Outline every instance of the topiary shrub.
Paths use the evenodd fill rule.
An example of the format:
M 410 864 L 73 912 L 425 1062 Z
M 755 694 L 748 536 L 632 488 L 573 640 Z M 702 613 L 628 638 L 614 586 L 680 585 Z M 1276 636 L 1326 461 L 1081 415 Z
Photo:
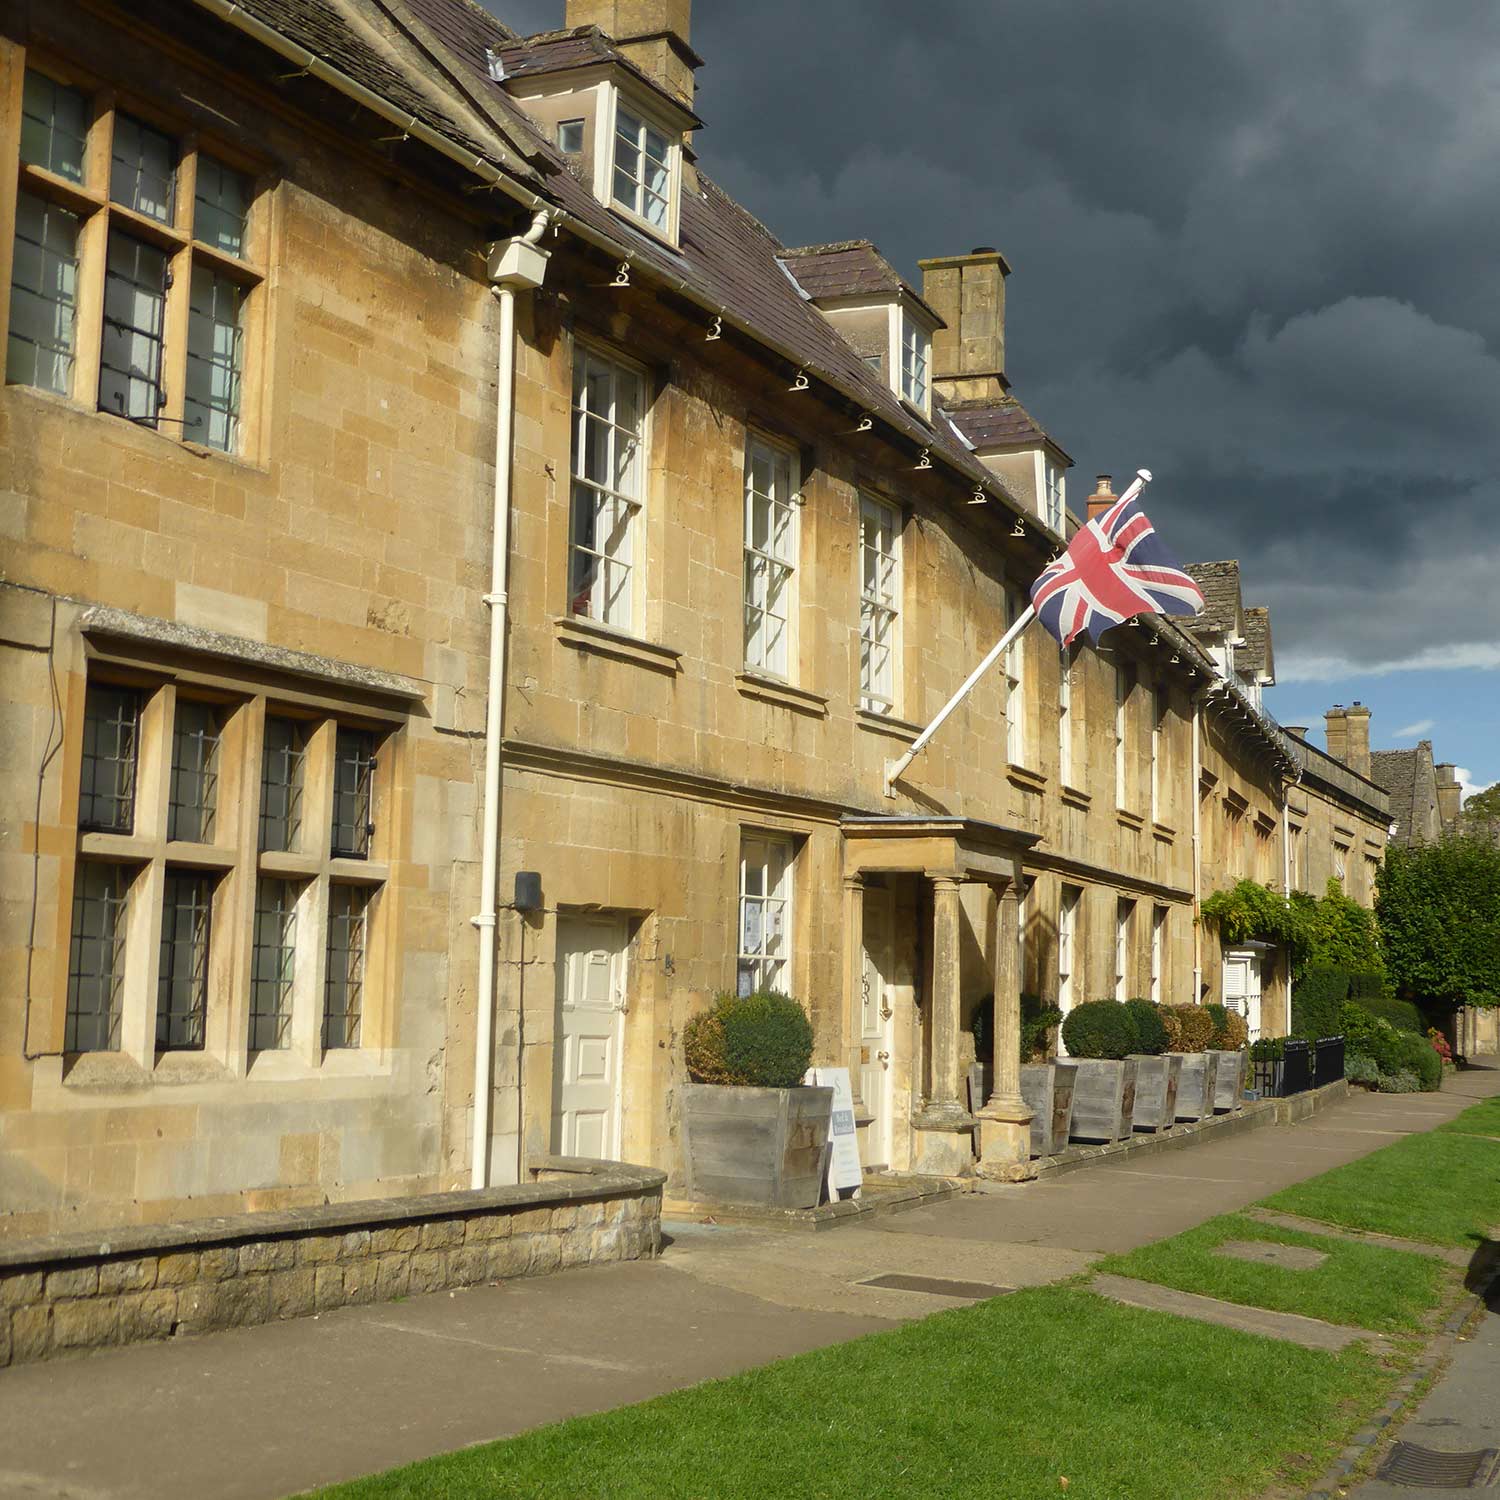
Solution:
M 1346 969 L 1314 965 L 1308 967 L 1296 981 L 1293 989 L 1291 1035 L 1311 1041 L 1340 1034 L 1340 1008 L 1348 997 L 1351 979 Z
M 1136 1028 L 1138 1043 L 1134 1050 L 1138 1053 L 1153 1056 L 1162 1054 L 1168 1049 L 1169 1035 L 1158 1006 L 1145 999 L 1133 998 L 1124 1002 L 1123 1007 L 1131 1016 Z
M 1063 1013 L 1057 1006 L 1044 1002 L 1040 997 L 1023 993 L 1020 998 L 1021 1002 L 1020 1053 L 1022 1062 L 1045 1060 L 1049 1047 L 1051 1032 L 1063 1022 Z
M 1248 1027 L 1243 1018 L 1219 1004 L 1209 1004 L 1201 1007 L 1211 1019 L 1213 1027 L 1212 1038 L 1208 1044 L 1209 1048 L 1215 1050 L 1239 1050 L 1248 1043 Z
M 1426 1034 L 1426 1024 L 1421 1013 L 1415 1004 L 1385 995 L 1357 996 L 1351 992 L 1350 1003 L 1356 1004 L 1376 1017 L 1386 1021 L 1399 1030 L 1420 1035 Z
M 1067 1014 L 1062 1023 L 1062 1037 L 1069 1054 L 1080 1059 L 1120 1059 L 1138 1050 L 1139 1037 L 1134 1019 L 1125 1006 L 1112 1000 L 1097 1000 L 1080 1004 Z
M 1346 1002 L 1340 1010 L 1339 1023 L 1349 1049 L 1370 1057 L 1384 1074 L 1393 1073 L 1403 1066 L 1402 1038 L 1410 1034 L 1399 1032 L 1387 1022 L 1373 1015 L 1361 1006 Z
M 1417 1075 L 1422 1091 L 1436 1091 L 1442 1087 L 1442 1059 L 1428 1038 L 1402 1031 L 1399 1035 L 1398 1051 L 1400 1064 L 1398 1071 L 1409 1071 Z
M 1351 971 L 1349 975 L 1348 999 L 1357 1001 L 1378 1000 L 1388 995 L 1388 983 L 1384 974 L 1380 972 L 1364 971 Z
M 809 1065 L 813 1046 L 813 1029 L 804 1009 L 795 999 L 773 991 L 759 991 L 743 997 L 729 992 L 718 994 L 709 1009 L 690 1019 L 684 1031 L 684 1053 L 689 1073 L 695 1082 L 735 1086 L 786 1088 L 800 1085 Z
M 1214 1022 L 1205 1007 L 1189 1004 L 1163 1007 L 1163 1020 L 1169 1030 L 1169 1050 L 1182 1053 L 1195 1053 L 1207 1050 L 1211 1044 L 1214 1032 Z

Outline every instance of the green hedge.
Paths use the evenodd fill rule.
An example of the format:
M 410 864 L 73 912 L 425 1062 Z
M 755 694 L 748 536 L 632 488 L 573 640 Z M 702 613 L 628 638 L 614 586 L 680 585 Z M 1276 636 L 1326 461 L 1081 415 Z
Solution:
M 1161 1016 L 1159 1007 L 1144 998 L 1133 998 L 1124 1002 L 1123 1007 L 1131 1017 L 1136 1029 L 1137 1045 L 1133 1050 L 1140 1054 L 1156 1056 L 1165 1052 L 1168 1047 L 1168 1032 Z
M 1298 1038 L 1312 1040 L 1339 1034 L 1341 1027 L 1340 1012 L 1350 992 L 1351 975 L 1345 969 L 1315 965 L 1307 968 L 1293 986 L 1291 1035 Z
M 1125 1006 L 1113 1000 L 1097 1000 L 1080 1004 L 1067 1014 L 1062 1024 L 1062 1037 L 1068 1052 L 1073 1057 L 1085 1059 L 1120 1059 L 1139 1050 L 1139 1036 L 1135 1020 Z
M 1427 1024 L 1420 1010 L 1415 1004 L 1383 995 L 1367 997 L 1357 996 L 1351 992 L 1350 1001 L 1378 1018 L 1385 1020 L 1400 1030 L 1426 1038 Z

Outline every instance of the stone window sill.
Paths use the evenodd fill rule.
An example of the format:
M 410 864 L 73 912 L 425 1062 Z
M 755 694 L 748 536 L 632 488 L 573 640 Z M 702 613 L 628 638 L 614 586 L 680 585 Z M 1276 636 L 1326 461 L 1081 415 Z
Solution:
M 1154 837 L 1163 842 L 1170 843 L 1174 841 L 1176 836 L 1176 830 L 1169 825 L 1159 822 L 1153 822 L 1152 831 Z
M 1065 785 L 1060 788 L 1060 800 L 1065 804 L 1086 811 L 1091 807 L 1092 799 L 1091 794 L 1083 790 Z
M 814 717 L 827 718 L 828 700 L 825 696 L 750 672 L 739 672 L 735 678 L 737 689 L 742 695 L 754 698 Z
M 1122 826 L 1138 831 L 1145 827 L 1146 820 L 1141 814 L 1122 808 L 1116 808 L 1116 820 Z
M 627 635 L 592 620 L 576 616 L 562 616 L 554 619 L 557 638 L 562 644 L 578 650 L 598 653 L 673 676 L 681 670 L 681 652 L 637 637 Z
M 1044 774 L 1020 765 L 1011 764 L 1007 768 L 1007 777 L 1012 784 L 1023 790 L 1036 793 L 1044 793 L 1049 781 Z
M 861 727 L 872 732 L 885 734 L 909 744 L 922 732 L 920 726 L 891 715 L 882 714 L 858 707 L 855 711 L 855 721 Z

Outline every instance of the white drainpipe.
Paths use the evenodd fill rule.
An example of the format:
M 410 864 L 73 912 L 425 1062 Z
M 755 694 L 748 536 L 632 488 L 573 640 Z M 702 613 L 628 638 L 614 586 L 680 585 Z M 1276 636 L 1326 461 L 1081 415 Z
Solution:
M 543 284 L 549 253 L 536 247 L 550 219 L 547 211 L 539 210 L 526 233 L 492 247 L 488 264 L 492 290 L 500 305 L 491 583 L 483 601 L 491 612 L 482 808 L 481 909 L 472 922 L 479 930 L 479 949 L 471 1186 L 477 1190 L 489 1186 L 489 1171 L 496 958 L 497 895 L 501 798 L 500 749 L 506 669 L 508 544 L 510 524 L 515 351 L 514 306 L 516 290 L 531 291 Z

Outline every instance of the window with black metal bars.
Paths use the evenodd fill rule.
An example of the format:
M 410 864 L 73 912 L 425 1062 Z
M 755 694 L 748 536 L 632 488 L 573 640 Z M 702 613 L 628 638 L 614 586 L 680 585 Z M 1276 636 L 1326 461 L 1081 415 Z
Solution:
M 174 713 L 173 750 L 168 816 L 168 840 L 204 843 L 213 843 L 216 819 L 220 732 L 218 711 L 210 704 L 179 699 Z
M 129 870 L 121 865 L 85 861 L 78 864 L 74 877 L 73 910 L 64 1047 L 67 1052 L 119 1049 L 124 971 L 123 944 Z
M 258 883 L 252 961 L 249 1047 L 252 1052 L 284 1049 L 289 1046 L 299 886 L 290 881 L 263 877 Z
M 330 886 L 324 998 L 323 1045 L 325 1049 L 354 1048 L 360 1045 L 370 894 L 365 888 L 343 884 Z
M 158 1050 L 200 1050 L 204 1047 L 207 1004 L 210 933 L 212 914 L 212 882 L 209 876 L 196 872 L 169 870 L 164 884 L 156 1036 Z
M 333 792 L 331 851 L 334 857 L 364 859 L 368 857 L 373 831 L 372 781 L 376 766 L 374 736 L 366 731 L 340 728 L 336 735 Z
M 270 852 L 287 852 L 298 847 L 301 835 L 306 744 L 305 726 L 298 721 L 273 715 L 266 718 L 262 767 L 262 791 L 259 824 L 259 849 Z
M 134 690 L 92 683 L 86 695 L 82 760 L 80 774 L 79 829 L 127 834 L 133 831 L 140 710 L 140 697 Z

